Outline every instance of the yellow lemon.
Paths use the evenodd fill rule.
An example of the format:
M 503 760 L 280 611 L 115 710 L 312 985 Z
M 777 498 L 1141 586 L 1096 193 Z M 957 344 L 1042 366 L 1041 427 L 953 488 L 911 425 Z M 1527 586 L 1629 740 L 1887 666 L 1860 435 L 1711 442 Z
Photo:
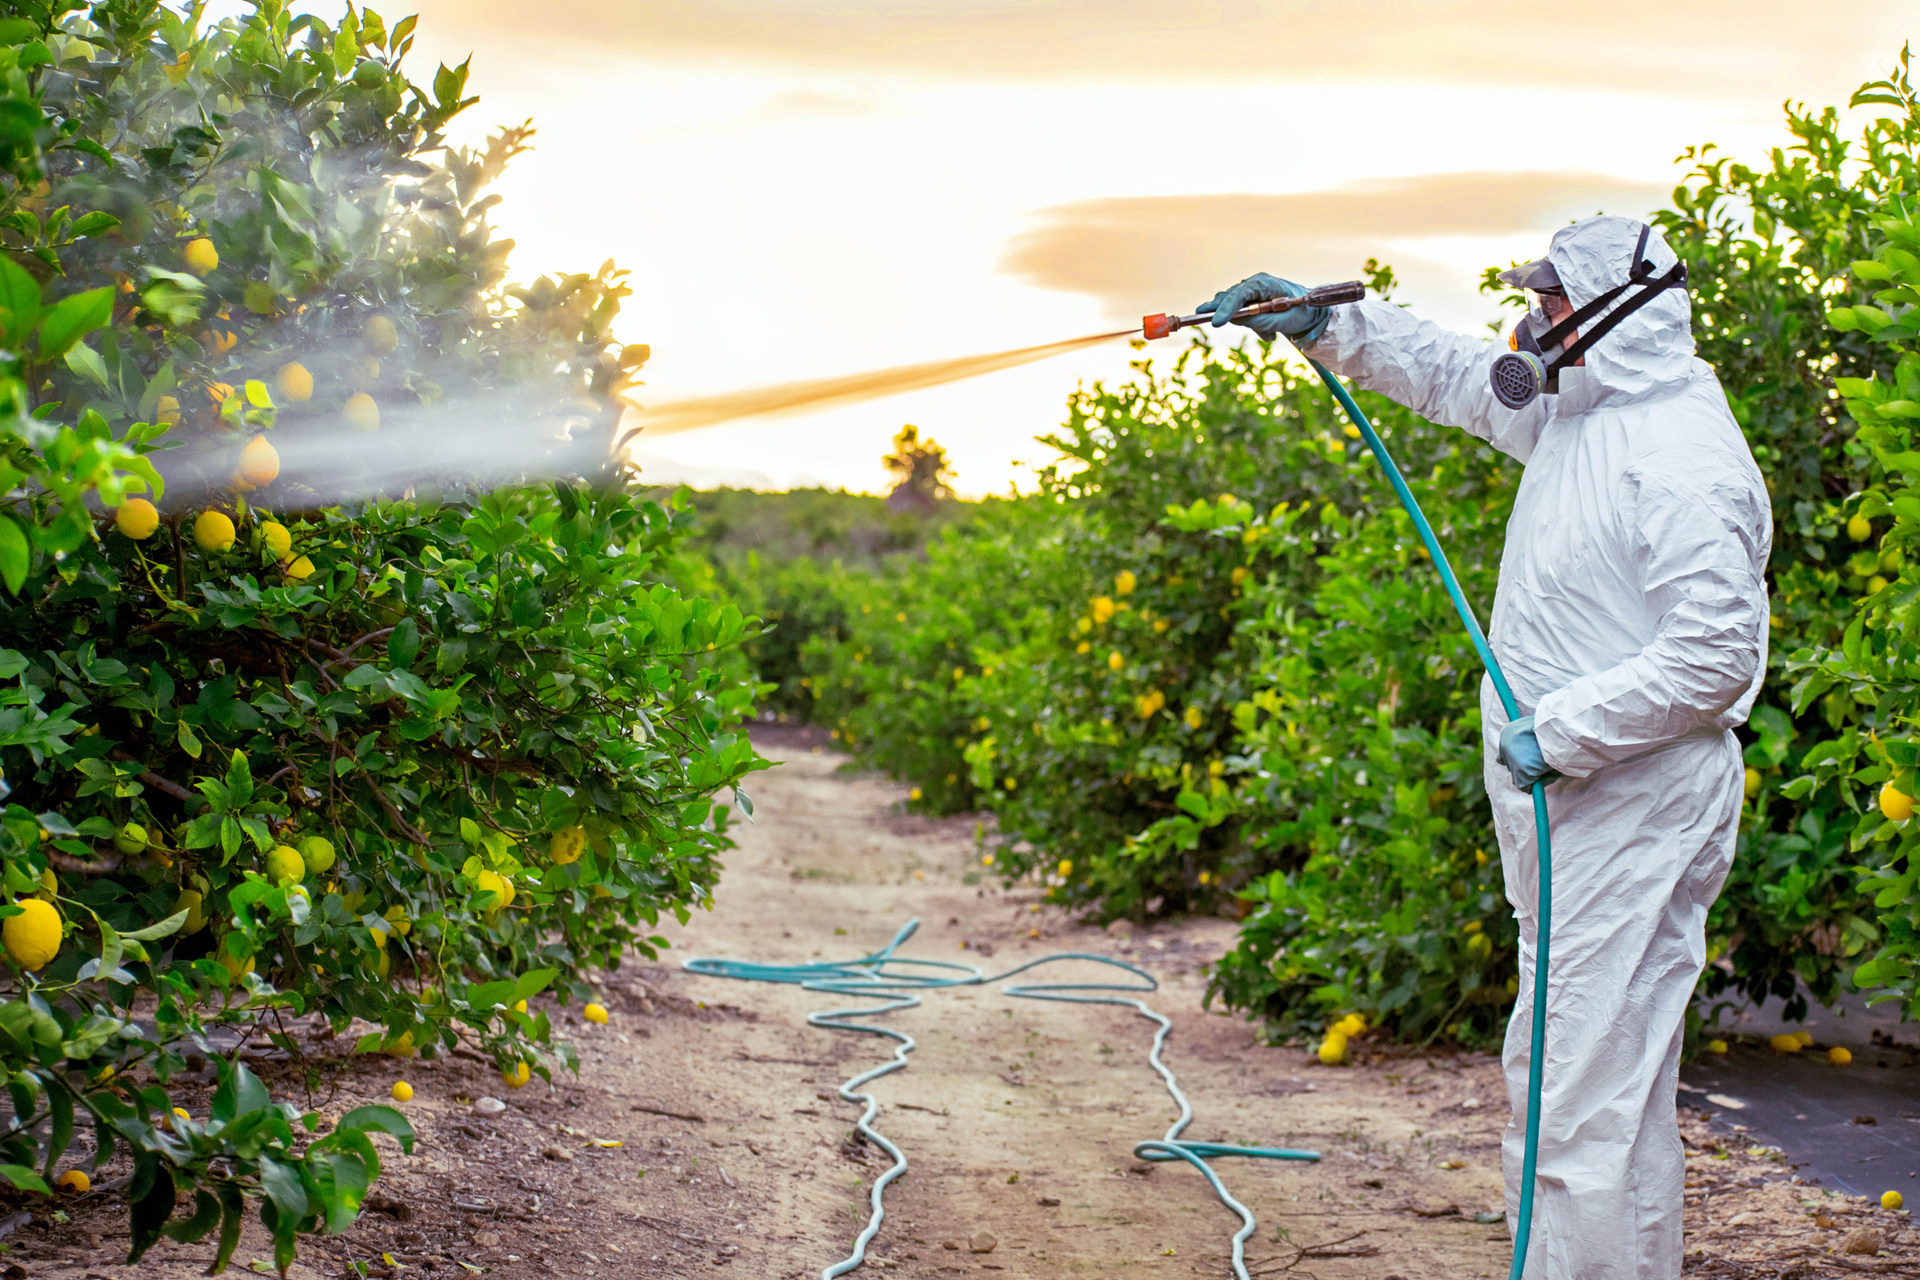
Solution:
M 38 896 L 45 898 L 50 898 L 58 894 L 59 886 L 58 881 L 51 867 L 47 867 L 40 873 L 39 882 L 41 889 Z
M 609 1020 L 609 1015 L 607 1010 L 603 1005 L 596 1003 L 588 1003 L 583 1010 L 583 1016 L 585 1020 L 592 1023 L 605 1025 Z
M 9 917 L 0 926 L 0 941 L 4 941 L 6 952 L 15 963 L 28 970 L 38 970 L 54 958 L 60 948 L 62 937 L 62 923 L 58 912 L 52 905 L 38 898 L 27 898 L 16 903 L 21 909 L 21 914 Z
M 320 836 L 310 835 L 299 840 L 296 847 L 301 856 L 307 871 L 316 874 L 324 874 L 334 865 L 336 854 L 331 842 Z
M 1230 576 L 1232 584 L 1237 587 L 1242 585 L 1249 575 L 1249 571 L 1245 566 L 1234 568 Z
M 388 1056 L 403 1057 L 414 1057 L 417 1051 L 412 1031 L 403 1033 L 391 1043 L 383 1047 L 382 1052 Z
M 916 803 L 922 800 L 923 796 L 922 788 L 915 787 L 910 790 L 908 799 L 910 803 Z
M 1333 1029 L 1344 1036 L 1351 1037 L 1359 1035 L 1365 1032 L 1367 1028 L 1367 1022 L 1364 1016 L 1358 1013 L 1350 1013 L 1336 1023 Z
M 312 398 L 314 387 L 313 376 L 300 362 L 292 362 L 280 367 L 277 376 L 277 385 L 287 400 L 294 402 L 305 402 Z
M 306 873 L 306 866 L 298 850 L 286 845 L 279 845 L 271 849 L 266 858 L 266 871 L 270 880 L 281 885 L 296 884 L 303 880 Z
M 209 385 L 207 390 L 210 399 L 215 406 L 223 405 L 226 400 L 234 394 L 234 387 L 230 384 L 217 382 Z
M 372 431 L 379 428 L 381 417 L 379 405 L 371 396 L 364 392 L 356 392 L 345 404 L 343 412 L 350 426 L 362 431 Z
M 1890 1210 L 1899 1210 L 1904 1204 L 1902 1193 L 1896 1190 L 1885 1191 L 1880 1199 L 1881 1207 Z
M 235 539 L 235 529 L 232 521 L 226 514 L 216 511 L 204 511 L 196 518 L 193 528 L 195 542 L 203 552 L 221 553 L 231 549 Z
M 1331 1031 L 1322 1042 L 1317 1051 L 1318 1058 L 1325 1065 L 1337 1065 L 1344 1060 L 1347 1047 L 1347 1038 Z
M 91 1184 L 88 1174 L 78 1169 L 65 1171 L 56 1181 L 56 1187 L 61 1191 L 76 1194 L 84 1193 L 90 1190 Z
M 1137 583 L 1136 575 L 1132 571 L 1124 570 L 1115 576 L 1115 586 L 1116 594 L 1124 596 L 1130 594 L 1136 589 Z
M 397 349 L 399 339 L 396 326 L 390 318 L 385 316 L 374 316 L 367 323 L 364 332 L 368 347 L 372 350 L 381 354 L 391 353 Z
M 1122 655 L 1117 650 L 1110 653 L 1107 664 L 1111 670 L 1117 672 L 1123 669 L 1125 661 Z
M 176 397 L 164 395 L 158 398 L 155 408 L 155 420 L 166 425 L 177 425 L 181 417 L 180 404 Z
M 577 825 L 569 825 L 555 832 L 550 842 L 549 855 L 552 862 L 563 865 L 572 863 L 579 859 L 587 844 L 587 835 L 583 828 Z
M 396 905 L 388 908 L 383 914 L 383 918 L 391 925 L 393 934 L 404 939 L 411 933 L 412 925 L 404 907 Z
M 1093 599 L 1090 606 L 1090 616 L 1095 624 L 1104 624 L 1110 620 L 1116 611 L 1116 605 L 1110 598 L 1102 596 Z
M 209 239 L 201 237 L 192 240 L 186 245 L 183 254 L 184 264 L 191 273 L 200 276 L 204 276 L 217 268 L 220 260 L 217 250 Z
M 483 910 L 498 910 L 509 906 L 514 899 L 514 888 L 510 879 L 490 870 L 482 870 L 474 877 L 477 890 L 482 893 L 493 895 L 493 900 L 483 906 Z
M 390 1089 L 390 1095 L 395 1101 L 404 1102 L 411 1100 L 414 1092 L 410 1084 L 404 1081 L 396 1081 Z
M 1071 876 L 1074 864 L 1071 859 L 1063 859 L 1057 865 L 1056 870 L 1056 874 L 1063 878 Z
M 528 1007 L 525 999 L 521 999 L 514 1004 L 513 1009 L 522 1014 L 528 1014 Z
M 263 548 L 277 561 L 284 561 L 291 552 L 291 534 L 283 525 L 273 521 L 263 521 L 260 526 L 261 539 Z
M 1201 728 L 1203 720 L 1202 714 L 1197 707 L 1189 707 L 1182 717 L 1189 730 L 1197 731 Z
M 289 579 L 297 582 L 309 577 L 314 571 L 314 566 L 309 557 L 302 555 L 285 566 L 284 572 Z
M 1868 579 L 1866 585 L 1867 594 L 1872 595 L 1884 590 L 1889 584 L 1887 579 L 1883 576 L 1875 574 Z
M 1849 1065 L 1852 1060 L 1851 1052 L 1844 1047 L 1834 1046 L 1829 1049 L 1827 1056 L 1829 1061 L 1832 1065 L 1841 1066 Z
M 114 835 L 114 844 L 117 851 L 126 855 L 133 855 L 145 850 L 148 840 L 147 833 L 144 828 L 135 823 L 129 822 L 122 826 Z
M 1889 821 L 1898 822 L 1904 821 L 1912 816 L 1914 809 L 1914 797 L 1907 795 L 1889 783 L 1884 785 L 1880 792 L 1878 802 L 1882 813 Z
M 177 898 L 169 914 L 176 914 L 183 910 L 188 913 L 182 928 L 182 934 L 193 934 L 205 927 L 207 920 L 204 910 L 204 897 L 200 890 L 186 889 Z
M 159 516 L 156 507 L 149 501 L 142 498 L 132 498 L 120 505 L 115 514 L 115 524 L 118 531 L 124 536 L 134 540 L 143 540 L 151 536 L 158 528 Z
M 1730 1050 L 1725 1040 L 1715 1039 L 1708 1042 L 1706 1048 L 1708 1052 L 1716 1055 L 1725 1054 Z
M 1856 542 L 1864 542 L 1872 535 L 1872 526 L 1870 521 L 1860 514 L 1855 514 L 1847 521 L 1846 530 L 1849 538 Z
M 1762 785 L 1762 776 L 1757 769 L 1749 767 L 1745 770 L 1744 783 L 1745 796 L 1750 799 L 1757 795 Z
M 391 971 L 391 958 L 382 946 L 376 949 L 374 957 L 370 963 L 377 977 L 383 980 L 387 978 Z
M 1779 1034 L 1770 1038 L 1769 1045 L 1774 1051 L 1785 1054 L 1797 1053 L 1802 1046 L 1797 1036 L 1790 1034 Z
M 1809 1032 L 1802 1030 L 1792 1033 L 1794 1037 L 1802 1048 L 1811 1046 L 1814 1038 Z
M 280 471 L 279 455 L 273 445 L 262 436 L 254 436 L 242 449 L 237 473 L 253 487 L 263 487 L 274 482 Z
M 243 962 L 239 960 L 223 949 L 218 957 L 219 961 L 227 971 L 236 983 L 245 974 L 254 971 L 256 962 L 254 957 L 249 957 Z
M 209 329 L 207 337 L 208 345 L 213 354 L 224 354 L 232 350 L 237 344 L 237 333 L 230 329 Z M 231 386 L 227 391 L 231 394 Z
M 523 1061 L 515 1064 L 511 1070 L 502 1073 L 502 1079 L 509 1086 L 516 1089 L 521 1088 L 529 1082 L 531 1075 L 528 1065 Z

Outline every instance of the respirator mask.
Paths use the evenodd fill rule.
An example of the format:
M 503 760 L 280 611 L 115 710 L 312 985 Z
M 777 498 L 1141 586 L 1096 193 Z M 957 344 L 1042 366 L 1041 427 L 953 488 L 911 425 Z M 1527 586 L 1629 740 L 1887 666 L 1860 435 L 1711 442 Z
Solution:
M 1510 352 L 1496 357 L 1489 374 L 1496 400 L 1509 409 L 1520 410 L 1543 393 L 1557 394 L 1559 370 L 1576 364 L 1589 349 L 1626 318 L 1669 288 L 1684 288 L 1688 274 L 1685 262 L 1677 262 L 1667 273 L 1656 277 L 1654 264 L 1644 256 L 1651 228 L 1643 226 L 1634 252 L 1628 281 L 1603 293 L 1555 324 L 1541 304 L 1529 309 L 1510 337 Z M 1545 259 L 1500 274 L 1502 282 L 1543 295 L 1564 296 L 1556 271 Z M 1640 290 L 1570 343 L 1567 338 L 1636 286 Z

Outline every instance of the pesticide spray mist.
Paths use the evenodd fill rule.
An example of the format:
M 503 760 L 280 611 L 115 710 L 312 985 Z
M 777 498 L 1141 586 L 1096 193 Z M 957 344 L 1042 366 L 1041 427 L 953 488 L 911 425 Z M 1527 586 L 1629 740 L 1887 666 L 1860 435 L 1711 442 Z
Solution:
M 672 401 L 641 410 L 640 423 L 626 438 L 642 432 L 660 435 L 695 429 L 738 418 L 795 412 L 838 404 L 849 404 L 953 382 L 1042 360 L 1138 332 L 1137 328 L 1001 352 L 901 366 L 860 374 L 790 383 L 715 396 Z
M 267 436 L 279 456 L 280 481 L 257 497 L 262 506 L 298 509 L 353 502 L 376 496 L 451 486 L 477 490 L 560 477 L 597 474 L 618 466 L 628 444 L 643 433 L 672 434 L 748 417 L 782 414 L 865 401 L 1012 368 L 1138 332 L 1127 330 L 1017 349 L 675 401 L 632 410 L 631 427 L 615 437 L 621 406 L 580 401 L 555 405 L 534 395 L 521 400 L 501 396 L 454 399 L 410 408 L 386 407 L 377 430 L 360 430 L 340 417 L 284 422 Z M 231 491 L 241 435 L 202 439 L 152 456 L 167 481 L 168 506 L 192 505 Z

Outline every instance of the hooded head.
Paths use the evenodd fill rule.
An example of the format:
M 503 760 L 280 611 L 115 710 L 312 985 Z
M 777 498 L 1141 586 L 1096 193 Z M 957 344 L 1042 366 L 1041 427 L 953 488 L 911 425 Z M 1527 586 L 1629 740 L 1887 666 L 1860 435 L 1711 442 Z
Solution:
M 1690 330 L 1690 301 L 1684 288 L 1669 288 L 1627 316 L 1585 353 L 1585 369 L 1562 369 L 1562 394 L 1579 395 L 1590 403 L 1631 401 L 1672 391 L 1689 379 L 1695 347 Z M 1521 287 L 1538 288 L 1557 284 L 1575 311 L 1628 281 L 1641 235 L 1648 231 L 1643 257 L 1652 264 L 1653 278 L 1663 276 L 1679 261 L 1659 230 L 1632 218 L 1603 215 L 1577 221 L 1554 233 L 1546 258 L 1502 274 L 1502 279 Z M 1586 332 L 1643 292 L 1631 287 L 1581 329 Z

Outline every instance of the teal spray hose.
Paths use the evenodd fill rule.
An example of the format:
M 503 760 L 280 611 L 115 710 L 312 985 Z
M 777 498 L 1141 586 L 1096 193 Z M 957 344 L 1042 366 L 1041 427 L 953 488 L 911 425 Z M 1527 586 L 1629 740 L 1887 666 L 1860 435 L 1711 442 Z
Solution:
M 1536 825 L 1539 871 L 1537 944 L 1535 955 L 1524 1156 L 1518 1213 L 1514 1228 L 1515 1249 L 1509 1280 L 1522 1280 L 1528 1251 L 1536 1178 L 1544 1053 L 1551 912 L 1551 843 L 1544 782 L 1535 782 L 1531 789 Z M 1377 459 L 1395 493 L 1410 516 L 1487 671 L 1509 720 L 1520 715 L 1516 700 L 1434 532 L 1378 434 L 1343 384 L 1317 361 L 1308 361 L 1341 405 Z
M 1140 981 L 1133 984 L 1095 983 L 1021 984 L 1005 988 L 1008 995 L 1022 998 L 1128 1006 L 1158 1025 L 1148 1058 L 1181 1111 L 1164 1138 L 1137 1143 L 1134 1156 L 1147 1161 L 1186 1161 L 1202 1173 L 1219 1199 L 1243 1220 L 1232 1240 L 1232 1266 L 1236 1280 L 1248 1280 L 1243 1246 L 1257 1225 L 1253 1213 L 1231 1195 L 1207 1161 L 1218 1156 L 1318 1161 L 1318 1152 L 1184 1141 L 1179 1137 L 1193 1119 L 1192 1107 L 1160 1056 L 1172 1022 L 1133 996 L 1157 990 L 1156 979 L 1133 965 L 1090 953 L 1055 953 L 992 976 L 973 966 L 895 956 L 896 951 L 918 928 L 917 918 L 905 925 L 887 946 L 858 960 L 778 966 L 700 956 L 684 963 L 688 971 L 713 976 L 799 985 L 802 989 L 851 996 L 879 996 L 880 1003 L 858 1008 L 815 1011 L 808 1016 L 809 1025 L 882 1036 L 897 1042 L 892 1059 L 841 1084 L 839 1097 L 865 1106 L 855 1130 L 888 1154 L 895 1163 L 875 1180 L 870 1192 L 870 1217 L 847 1258 L 823 1268 L 820 1280 L 830 1280 L 858 1268 L 884 1220 L 884 1189 L 909 1168 L 901 1149 L 870 1125 L 880 1109 L 877 1098 L 860 1087 L 905 1067 L 917 1041 L 899 1030 L 856 1020 L 919 1006 L 919 991 L 994 984 L 1045 964 L 1074 959 L 1117 967 Z M 1539 881 L 1524 1158 L 1509 1280 L 1522 1280 L 1528 1253 L 1536 1178 L 1544 1052 L 1551 917 L 1551 843 L 1544 782 L 1531 787 L 1536 823 Z M 1378 433 L 1342 383 L 1317 361 L 1308 360 L 1362 436 L 1411 519 L 1510 719 L 1520 715 L 1517 702 L 1434 532 Z M 1148 317 L 1148 336 L 1166 336 L 1165 317 Z M 1164 322 L 1155 334 L 1153 320 Z
M 699 956 L 684 962 L 686 970 L 704 975 L 799 985 L 806 990 L 853 996 L 880 996 L 882 1002 L 858 1008 L 817 1011 L 808 1015 L 809 1025 L 882 1036 L 897 1043 L 892 1059 L 841 1084 L 838 1095 L 845 1101 L 865 1104 L 855 1131 L 888 1153 L 895 1163 L 876 1179 L 870 1191 L 870 1217 L 847 1258 L 823 1268 L 820 1280 L 832 1280 L 863 1265 L 867 1247 L 884 1222 L 883 1190 L 909 1167 L 905 1156 L 894 1143 L 870 1126 L 880 1107 L 874 1095 L 859 1091 L 865 1084 L 906 1067 L 917 1042 L 903 1031 L 854 1020 L 919 1006 L 919 991 L 995 984 L 1043 965 L 1074 959 L 1118 968 L 1139 981 L 1132 983 L 1057 982 L 1010 985 L 1004 989 L 1009 996 L 1071 1003 L 1124 1005 L 1157 1024 L 1148 1062 L 1162 1078 L 1180 1113 L 1163 1138 L 1136 1143 L 1132 1154 L 1148 1162 L 1185 1161 L 1200 1171 L 1220 1200 L 1240 1217 L 1242 1225 L 1232 1238 L 1232 1267 L 1237 1280 L 1248 1280 L 1243 1247 L 1257 1226 L 1253 1212 L 1232 1196 L 1207 1162 L 1209 1158 L 1232 1157 L 1318 1161 L 1318 1152 L 1181 1140 L 1180 1135 L 1193 1119 L 1192 1107 L 1160 1055 L 1173 1023 L 1136 996 L 1157 990 L 1157 981 L 1143 969 L 1105 956 L 1078 952 L 1053 953 L 991 976 L 975 966 L 895 956 L 896 951 L 918 928 L 919 920 L 910 920 L 883 949 L 856 960 L 815 964 L 773 965 Z

